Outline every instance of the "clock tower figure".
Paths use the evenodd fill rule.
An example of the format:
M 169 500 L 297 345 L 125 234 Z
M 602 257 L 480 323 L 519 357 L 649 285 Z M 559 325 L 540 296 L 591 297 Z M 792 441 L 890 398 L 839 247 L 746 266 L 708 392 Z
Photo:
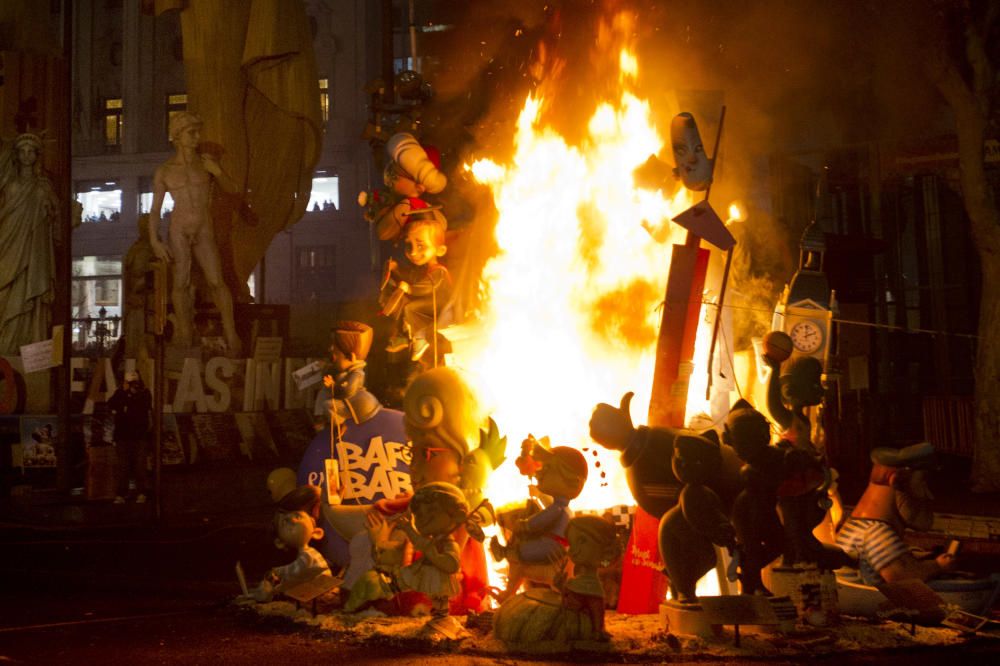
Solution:
M 807 226 L 800 241 L 800 259 L 798 269 L 784 290 L 774 311 L 772 330 L 780 330 L 788 334 L 792 341 L 791 359 L 806 356 L 814 357 L 822 363 L 825 371 L 830 372 L 831 335 L 833 331 L 833 319 L 839 312 L 835 292 L 830 289 L 826 275 L 823 270 L 824 255 L 826 248 L 822 210 L 826 199 L 824 178 L 818 188 L 816 219 Z

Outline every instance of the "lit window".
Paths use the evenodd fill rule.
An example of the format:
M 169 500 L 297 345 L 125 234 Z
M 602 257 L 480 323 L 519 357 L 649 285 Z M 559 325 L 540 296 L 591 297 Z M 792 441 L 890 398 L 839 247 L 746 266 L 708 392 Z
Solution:
M 307 208 L 307 212 L 315 212 L 329 210 L 340 210 L 339 191 L 339 177 L 335 175 L 322 175 L 326 172 L 321 172 L 314 176 L 312 183 L 312 188 L 309 201 Z
M 84 256 L 74 258 L 72 265 L 72 284 L 71 289 L 73 329 L 73 348 L 78 351 L 93 347 L 99 343 L 106 349 L 114 342 L 120 330 L 120 318 L 123 313 L 122 304 L 122 259 L 118 256 Z
M 122 191 L 117 182 L 110 181 L 105 183 L 90 185 L 78 185 L 76 199 L 82 206 L 82 219 L 84 223 L 119 221 L 122 205 Z
M 104 129 L 106 146 L 120 146 L 122 142 L 123 120 L 123 104 L 121 98 L 105 99 L 104 112 L 105 120 Z
M 415 69 L 415 60 L 411 57 L 407 57 L 403 58 L 395 58 L 393 61 L 394 73 L 398 74 L 404 71 L 413 70 Z
M 139 214 L 146 214 L 150 212 L 152 204 L 153 196 L 153 192 L 144 192 L 140 194 L 139 205 Z M 161 217 L 167 217 L 172 210 L 174 205 L 172 197 L 168 191 L 165 195 L 161 209 Z
M 167 123 L 168 129 L 170 123 L 175 116 L 179 113 L 187 110 L 188 99 L 186 93 L 180 93 L 176 94 L 168 94 L 166 107 L 167 111 Z
M 319 78 L 320 101 L 322 118 L 324 125 L 328 122 L 329 116 L 329 106 L 330 102 L 329 91 L 329 82 L 328 78 Z

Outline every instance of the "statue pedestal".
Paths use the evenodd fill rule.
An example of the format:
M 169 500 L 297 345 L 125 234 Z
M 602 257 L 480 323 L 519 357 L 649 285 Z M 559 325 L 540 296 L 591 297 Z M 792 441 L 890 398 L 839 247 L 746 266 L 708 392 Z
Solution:
M 684 604 L 669 600 L 660 606 L 660 613 L 665 625 L 665 630 L 671 633 L 693 635 L 705 638 L 720 637 L 724 626 L 733 626 L 734 644 L 739 645 L 739 627 L 749 625 L 769 628 L 779 631 L 788 631 L 794 628 L 796 616 L 795 608 L 787 597 L 767 597 L 760 595 L 722 595 L 699 597 L 698 602 L 693 604 Z
M 704 638 L 716 638 L 722 635 L 722 625 L 712 623 L 713 618 L 698 604 L 684 604 L 674 601 L 668 601 L 660 605 L 659 612 L 665 631 L 673 634 L 692 635 Z
M 837 598 L 836 579 L 831 571 L 820 571 L 814 566 L 802 565 L 790 567 L 780 566 L 771 569 L 769 588 L 775 596 L 788 596 L 795 605 L 799 618 L 812 626 L 826 626 L 836 623 L 839 619 L 839 609 Z

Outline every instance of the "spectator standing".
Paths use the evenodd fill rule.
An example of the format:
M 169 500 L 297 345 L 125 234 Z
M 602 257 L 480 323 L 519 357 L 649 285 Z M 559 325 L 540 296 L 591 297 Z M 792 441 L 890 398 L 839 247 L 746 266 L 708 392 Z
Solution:
M 127 371 L 122 386 L 116 390 L 109 401 L 108 406 L 115 419 L 114 437 L 116 445 L 119 472 L 118 485 L 118 493 L 113 502 L 117 504 L 123 504 L 128 493 L 130 476 L 135 481 L 136 503 L 145 503 L 147 499 L 147 461 L 148 439 L 151 423 L 152 398 L 149 390 L 145 387 L 141 378 L 136 371 Z

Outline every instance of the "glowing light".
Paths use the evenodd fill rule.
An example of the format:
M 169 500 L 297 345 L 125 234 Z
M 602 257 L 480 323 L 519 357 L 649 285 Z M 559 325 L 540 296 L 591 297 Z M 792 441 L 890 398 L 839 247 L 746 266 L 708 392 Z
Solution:
M 529 95 L 517 120 L 514 155 L 507 165 L 480 158 L 466 167 L 478 181 L 490 186 L 499 215 L 494 234 L 500 252 L 485 265 L 480 286 L 485 299 L 480 320 L 466 327 L 448 362 L 465 370 L 511 443 L 511 460 L 492 475 L 487 494 L 496 506 L 525 499 L 528 481 L 511 464 L 520 441 L 529 434 L 550 436 L 553 444 L 586 448 L 592 476 L 574 507 L 598 509 L 633 502 L 617 455 L 594 444 L 588 436 L 588 420 L 597 402 L 617 402 L 626 390 L 637 393 L 631 405 L 635 423 L 645 423 L 662 300 L 670 261 L 670 242 L 684 242 L 684 230 L 668 223 L 667 242 L 658 244 L 643 227 L 642 220 L 666 221 L 693 203 L 685 190 L 670 196 L 635 188 L 631 172 L 665 144 L 655 127 L 649 105 L 624 83 L 617 98 L 598 105 L 591 116 L 586 137 L 575 146 L 540 119 L 545 99 Z M 619 65 L 622 71 L 636 72 L 636 57 L 622 47 Z
M 597 402 L 617 403 L 624 392 L 633 390 L 632 413 L 634 423 L 646 423 L 659 322 L 673 243 L 685 243 L 685 230 L 668 221 L 694 203 L 685 189 L 670 195 L 636 188 L 632 172 L 664 147 L 648 103 L 632 89 L 639 65 L 632 51 L 602 46 L 601 53 L 618 53 L 619 93 L 594 108 L 584 138 L 574 146 L 542 119 L 544 96 L 527 96 L 515 129 L 513 157 L 503 166 L 489 159 L 474 160 L 465 167 L 477 181 L 490 187 L 498 214 L 494 237 L 499 250 L 482 272 L 480 317 L 452 338 L 453 352 L 447 363 L 464 371 L 509 441 L 508 460 L 490 478 L 486 494 L 497 508 L 528 498 L 528 482 L 512 463 L 525 436 L 550 436 L 552 444 L 582 448 L 590 464 L 590 476 L 581 497 L 573 501 L 573 509 L 602 509 L 619 504 L 634 505 L 617 452 L 608 451 L 589 440 L 588 421 Z M 696 364 L 703 366 L 711 332 L 706 323 L 699 331 Z M 704 383 L 699 392 L 692 386 L 687 414 L 706 408 Z M 634 33 L 628 21 L 615 21 L 610 32 L 622 44 Z
M 628 77 L 634 80 L 638 75 L 638 62 L 636 56 L 626 50 L 622 50 L 619 59 L 619 67 L 623 77 Z
M 739 202 L 734 201 L 730 205 L 728 210 L 729 222 L 742 222 L 747 218 L 743 208 Z

